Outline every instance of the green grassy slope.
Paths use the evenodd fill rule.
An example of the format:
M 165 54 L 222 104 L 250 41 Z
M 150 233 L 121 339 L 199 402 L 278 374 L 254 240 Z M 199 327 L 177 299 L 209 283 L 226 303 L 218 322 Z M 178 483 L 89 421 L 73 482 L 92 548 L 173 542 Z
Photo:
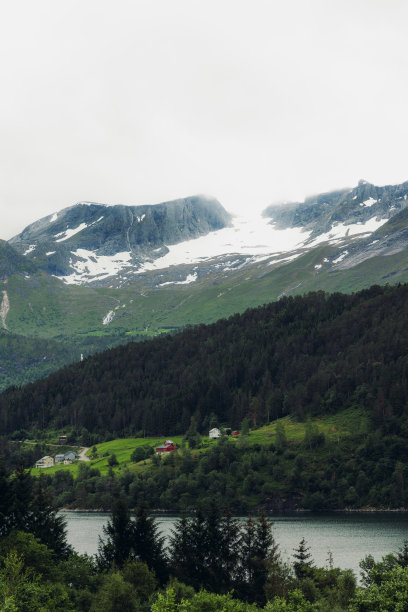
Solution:
M 54 339 L 59 343 L 54 352 L 56 356 L 44 363 L 39 359 L 24 362 L 24 354 L 27 350 L 27 341 L 23 342 L 19 353 L 16 340 L 14 356 L 0 363 L 4 375 L 0 381 L 0 390 L 11 384 L 20 384 L 41 377 L 63 365 L 79 358 L 81 353 L 86 355 L 133 340 L 152 337 L 166 332 L 179 330 L 186 326 L 214 322 L 220 319 L 278 299 L 283 295 L 298 295 L 313 290 L 337 291 L 351 293 L 374 284 L 392 284 L 408 281 L 408 250 L 390 256 L 372 258 L 349 270 L 331 271 L 324 266 L 324 259 L 335 253 L 332 247 L 324 245 L 283 265 L 267 265 L 263 262 L 225 276 L 197 281 L 189 285 L 169 286 L 158 289 L 149 287 L 147 281 L 119 289 L 99 288 L 66 285 L 57 279 L 43 274 L 33 275 L 29 278 L 19 275 L 11 276 L 7 282 L 0 282 L 0 291 L 7 291 L 10 307 L 6 322 L 8 329 L 15 334 L 29 338 Z M 102 321 L 111 310 L 114 314 L 112 321 L 105 326 Z M 35 342 L 30 352 L 40 349 Z
M 322 246 L 284 265 L 265 267 L 264 263 L 254 265 L 223 278 L 206 279 L 187 286 L 173 286 L 157 289 L 140 284 L 119 289 L 95 288 L 67 285 L 54 278 L 41 275 L 26 279 L 20 276 L 13 276 L 5 286 L 0 283 L 0 289 L 7 288 L 11 308 L 6 321 L 10 331 L 28 336 L 49 338 L 53 337 L 79 339 L 87 335 L 98 336 L 120 336 L 125 342 L 128 336 L 138 334 L 149 336 L 190 325 L 213 322 L 219 319 L 277 299 L 283 295 L 301 294 L 314 290 L 353 292 L 376 283 L 382 284 L 408 281 L 408 251 L 389 256 L 372 258 L 349 270 L 328 271 L 323 267 L 317 271 L 314 266 L 322 263 L 323 259 L 333 253 L 331 246 Z M 113 311 L 115 316 L 109 325 L 103 325 L 103 320 L 109 311 Z
M 131 438 L 120 438 L 98 444 L 92 447 L 96 449 L 96 456 L 92 457 L 92 449 L 86 453 L 90 460 L 85 463 L 93 468 L 97 468 L 103 476 L 109 472 L 109 459 L 113 454 L 119 463 L 112 467 L 113 471 L 119 473 L 125 468 L 140 472 L 153 467 L 151 458 L 135 463 L 131 462 L 131 454 L 137 447 L 148 446 L 155 448 L 164 442 L 164 437 L 153 437 L 143 438 L 135 437 Z M 327 440 L 338 441 L 347 437 L 365 428 L 367 424 L 367 417 L 361 409 L 354 408 L 342 411 L 334 415 L 328 415 L 309 420 L 318 428 L 319 433 L 323 433 Z M 283 425 L 287 440 L 292 443 L 300 444 L 304 439 L 308 423 L 296 421 L 290 417 L 284 417 L 264 426 L 252 429 L 247 437 L 227 438 L 231 443 L 238 444 L 243 443 L 267 446 L 274 442 L 278 424 Z M 49 468 L 42 469 L 32 468 L 31 473 L 36 476 L 42 473 L 51 475 L 60 470 L 71 472 L 75 478 L 82 462 L 77 461 L 67 465 L 59 464 Z M 193 451 L 193 456 L 208 452 L 219 441 L 210 439 L 206 436 L 202 436 L 202 447 Z M 183 453 L 183 436 L 168 436 L 175 444 L 177 449 L 175 455 Z M 59 452 L 57 447 L 54 452 Z

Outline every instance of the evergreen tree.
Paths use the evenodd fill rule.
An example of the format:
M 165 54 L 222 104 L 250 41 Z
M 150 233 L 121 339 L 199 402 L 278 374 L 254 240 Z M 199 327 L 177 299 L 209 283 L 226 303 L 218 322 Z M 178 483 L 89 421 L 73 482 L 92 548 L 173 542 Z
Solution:
M 294 567 L 295 574 L 298 579 L 302 579 L 310 575 L 313 564 L 312 557 L 310 552 L 310 547 L 308 547 L 306 542 L 304 538 L 302 538 L 297 549 L 295 549 L 293 556 L 295 558 Z
M 272 523 L 266 519 L 265 515 L 263 513 L 256 522 L 250 515 L 247 519 L 242 532 L 240 545 L 241 553 L 241 583 L 239 588 L 244 600 L 265 604 L 265 585 L 268 577 L 269 567 L 272 562 L 277 560 L 279 556 L 278 551 L 278 547 L 274 539 L 272 532 Z
M 189 584 L 198 590 L 205 583 L 206 577 L 206 569 L 203 563 L 203 557 L 205 553 L 205 533 L 206 527 L 205 516 L 202 509 L 199 506 L 195 511 L 190 523 L 190 543 L 191 545 L 189 558 L 190 560 L 190 571 L 189 569 L 190 580 Z
M 239 572 L 237 590 L 240 598 L 241 598 L 249 602 L 252 595 L 252 587 L 254 576 L 253 569 L 253 561 L 255 552 L 256 530 L 256 525 L 251 515 L 249 515 L 244 525 L 241 529 L 240 546 L 240 557 Z
M 204 577 L 203 586 L 207 589 L 213 592 L 220 592 L 226 580 L 223 563 L 222 552 L 223 551 L 222 542 L 224 538 L 224 534 L 222 530 L 221 514 L 217 505 L 213 501 L 205 512 L 204 529 L 202 541 L 203 545 L 201 551 Z
M 219 548 L 223 566 L 223 583 L 221 592 L 230 592 L 235 586 L 237 575 L 237 570 L 239 559 L 239 547 L 240 531 L 238 519 L 234 518 L 229 508 L 227 508 L 221 520 L 221 529 L 222 537 L 219 543 Z
M 28 527 L 30 515 L 30 504 L 32 496 L 32 491 L 33 481 L 28 470 L 25 469 L 23 465 L 20 465 L 15 472 L 12 478 L 11 483 L 12 502 L 11 507 L 11 528 L 19 530 L 26 531 Z
M 399 550 L 397 554 L 397 562 L 400 566 L 404 567 L 408 567 L 408 540 L 404 540 L 404 544 L 403 545 Z
M 123 499 L 119 499 L 114 504 L 112 508 L 111 517 L 106 526 L 102 526 L 105 539 L 99 538 L 99 542 L 97 558 L 98 565 L 102 568 L 108 569 L 114 564 L 119 567 L 122 567 L 124 562 L 134 556 L 133 545 L 133 538 L 134 528 L 127 505 Z
M 168 576 L 167 567 L 167 561 L 164 549 L 164 538 L 158 534 L 158 528 L 153 518 L 149 515 L 145 506 L 142 506 L 137 509 L 136 518 L 132 527 L 132 539 L 134 555 L 136 559 L 146 563 L 148 567 L 154 571 L 160 583 L 163 584 Z
M 246 416 L 242 421 L 241 426 L 241 435 L 244 436 L 248 435 L 249 433 L 249 424 L 250 426 L 249 420 Z
M 197 427 L 197 422 L 195 417 L 191 415 L 190 425 L 183 439 L 188 442 L 190 449 L 198 448 L 201 442 L 201 438 L 198 432 Z
M 10 513 L 10 500 L 11 494 L 9 481 L 4 465 L 3 461 L 0 457 L 0 538 L 5 536 L 8 532 L 10 527 L 11 518 Z
M 282 450 L 287 446 L 287 442 L 286 433 L 284 426 L 281 421 L 279 421 L 276 426 L 276 447 L 278 450 Z
M 191 527 L 191 520 L 182 515 L 180 520 L 176 523 L 175 528 L 171 530 L 171 534 L 170 538 L 169 547 L 171 563 L 171 570 L 177 578 L 189 584 L 191 583 L 191 577 L 190 573 L 191 567 L 191 563 L 190 558 L 192 550 Z
M 33 497 L 31 502 L 27 525 L 27 530 L 35 536 L 49 548 L 53 550 L 58 558 L 66 558 L 71 551 L 70 547 L 66 541 L 66 524 L 64 518 L 58 514 L 57 510 L 53 505 L 44 485 L 44 475 L 41 474 L 34 487 Z
M 263 512 L 257 521 L 254 548 L 254 554 L 252 563 L 253 567 L 253 599 L 251 600 L 263 605 L 265 604 L 265 586 L 268 576 L 270 566 L 277 563 L 279 559 L 278 546 L 275 541 L 272 531 L 272 523 L 266 517 Z

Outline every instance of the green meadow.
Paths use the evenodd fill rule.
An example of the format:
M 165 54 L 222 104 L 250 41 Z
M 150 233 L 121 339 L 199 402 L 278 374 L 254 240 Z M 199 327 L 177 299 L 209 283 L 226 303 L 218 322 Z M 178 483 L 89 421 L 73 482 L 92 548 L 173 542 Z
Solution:
M 98 469 L 102 475 L 106 474 L 110 471 L 109 460 L 112 455 L 116 457 L 118 464 L 111 468 L 115 471 L 119 471 L 126 468 L 142 471 L 153 462 L 149 459 L 135 463 L 131 461 L 131 456 L 134 450 L 140 446 L 149 446 L 155 448 L 164 442 L 165 438 L 151 437 L 153 438 L 132 438 L 116 439 L 111 441 L 98 444 L 88 450 L 87 455 L 90 460 L 85 462 L 78 460 L 71 464 L 65 465 L 60 463 L 49 468 L 32 468 L 31 473 L 36 476 L 42 473 L 53 474 L 60 469 L 71 471 L 75 478 L 82 463 L 92 467 Z M 181 447 L 182 441 L 182 436 L 170 437 L 177 447 Z M 93 453 L 93 449 L 96 449 L 96 453 Z M 82 449 L 76 449 L 78 452 Z
M 284 417 L 264 426 L 251 429 L 247 437 L 228 438 L 229 442 L 235 444 L 246 443 L 250 445 L 256 444 L 267 445 L 274 443 L 278 423 L 283 426 L 288 443 L 298 444 L 304 440 L 308 426 L 312 425 L 319 433 L 323 433 L 328 440 L 337 441 L 354 433 L 364 431 L 366 426 L 366 418 L 361 409 L 352 408 L 336 414 L 314 419 L 307 422 L 298 422 L 289 417 Z M 59 470 L 68 470 L 76 477 L 82 463 L 98 469 L 102 475 L 107 474 L 111 468 L 115 473 L 125 469 L 139 472 L 148 470 L 152 465 L 152 458 L 140 461 L 136 463 L 131 461 L 131 455 L 136 448 L 142 446 L 148 446 L 155 448 L 166 440 L 162 437 L 150 437 L 146 438 L 130 438 L 118 439 L 98 444 L 88 450 L 87 455 L 90 460 L 85 462 L 79 461 L 67 465 L 59 464 L 50 468 L 40 469 L 32 468 L 31 473 L 36 476 L 42 473 L 53 474 Z M 193 455 L 208 452 L 206 451 L 218 442 L 203 436 L 201 448 L 193 451 Z M 178 449 L 183 449 L 183 436 L 171 436 L 167 437 L 172 439 Z M 114 454 L 117 461 L 116 465 L 110 466 L 109 461 Z M 57 446 L 54 452 L 59 452 Z

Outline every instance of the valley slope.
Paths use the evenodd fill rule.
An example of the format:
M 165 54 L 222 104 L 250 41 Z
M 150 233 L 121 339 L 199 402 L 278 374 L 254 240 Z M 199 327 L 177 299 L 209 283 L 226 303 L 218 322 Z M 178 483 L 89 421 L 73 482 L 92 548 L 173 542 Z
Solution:
M 361 180 L 357 187 L 314 196 L 304 202 L 269 206 L 262 216 L 246 220 L 231 217 L 215 199 L 199 196 L 155 206 L 128 207 L 81 203 L 34 223 L 13 239 L 0 245 L 0 274 L 1 326 L 11 332 L 29 338 L 52 339 L 64 345 L 73 345 L 77 356 L 136 338 L 149 337 L 201 323 L 208 323 L 286 295 L 302 294 L 311 290 L 352 292 L 371 285 L 408 281 L 408 184 L 378 187 Z M 30 377 L 41 376 L 44 371 L 30 369 Z M 6 380 L 19 383 L 28 378 L 11 377 Z

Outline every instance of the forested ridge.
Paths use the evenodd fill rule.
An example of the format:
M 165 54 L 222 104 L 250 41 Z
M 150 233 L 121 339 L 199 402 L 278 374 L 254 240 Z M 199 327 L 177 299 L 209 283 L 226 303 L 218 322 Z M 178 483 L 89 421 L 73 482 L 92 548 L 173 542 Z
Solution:
M 194 414 L 200 431 L 207 428 L 213 413 L 220 422 L 236 427 L 246 415 L 256 425 L 289 414 L 299 418 L 356 406 L 366 408 L 376 426 L 400 428 L 408 399 L 408 285 L 395 287 L 372 287 L 352 295 L 316 293 L 295 297 L 288 297 L 208 326 L 202 325 L 188 329 L 179 334 L 114 348 L 52 374 L 46 378 L 21 388 L 10 388 L 0 396 L 1 433 L 6 434 L 19 429 L 62 427 L 83 428 L 101 436 L 107 433 L 116 436 L 142 431 L 154 435 L 185 433 Z

